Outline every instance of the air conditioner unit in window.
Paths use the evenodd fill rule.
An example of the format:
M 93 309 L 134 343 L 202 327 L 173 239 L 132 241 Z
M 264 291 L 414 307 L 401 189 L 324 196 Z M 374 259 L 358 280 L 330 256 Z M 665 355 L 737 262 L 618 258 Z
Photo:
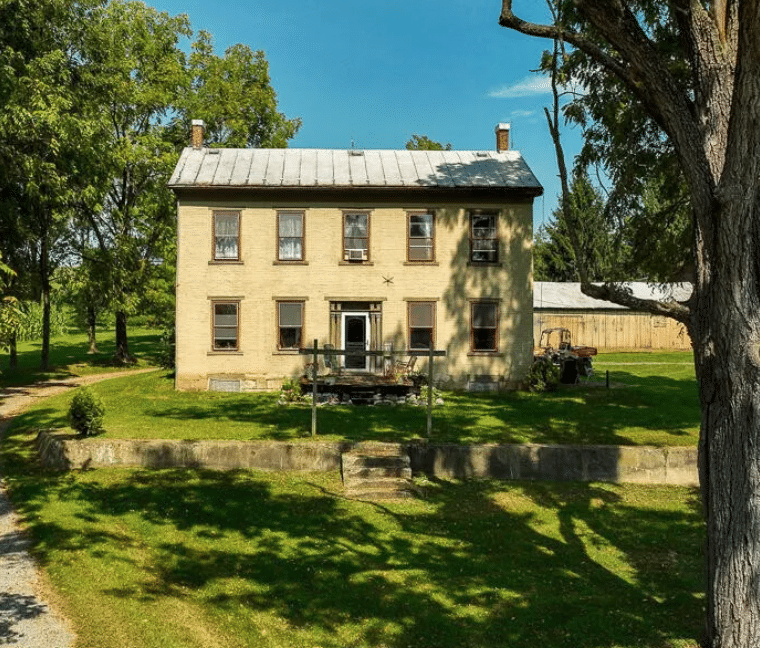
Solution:
M 350 261 L 362 261 L 367 260 L 367 251 L 364 249 L 347 249 L 346 252 L 347 259 Z

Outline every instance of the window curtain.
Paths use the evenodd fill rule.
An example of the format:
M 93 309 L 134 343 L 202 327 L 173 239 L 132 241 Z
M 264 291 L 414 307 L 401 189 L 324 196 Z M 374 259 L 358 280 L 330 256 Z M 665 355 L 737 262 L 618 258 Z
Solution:
M 280 214 L 279 219 L 279 258 L 285 260 L 298 260 L 303 258 L 303 220 L 301 214 Z
M 215 214 L 215 257 L 221 259 L 234 259 L 238 258 L 238 244 L 239 222 L 237 214 Z

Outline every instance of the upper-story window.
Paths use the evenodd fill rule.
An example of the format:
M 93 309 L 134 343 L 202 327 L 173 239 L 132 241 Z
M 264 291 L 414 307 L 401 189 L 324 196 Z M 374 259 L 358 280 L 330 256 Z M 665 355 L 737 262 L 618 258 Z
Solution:
M 240 212 L 236 211 L 214 211 L 213 215 L 214 237 L 214 260 L 223 261 L 235 261 L 240 260 Z
M 363 212 L 344 212 L 343 219 L 343 248 L 344 252 L 343 257 L 344 261 L 369 261 L 369 213 Z
M 494 212 L 470 212 L 470 261 L 476 263 L 498 263 L 499 259 L 499 243 L 497 225 L 497 214 Z
M 434 214 L 425 212 L 427 213 L 408 213 L 407 259 L 411 262 L 420 261 L 434 261 Z
M 304 213 L 300 211 L 279 211 L 277 215 L 278 225 L 278 260 L 283 261 L 302 261 L 304 258 Z

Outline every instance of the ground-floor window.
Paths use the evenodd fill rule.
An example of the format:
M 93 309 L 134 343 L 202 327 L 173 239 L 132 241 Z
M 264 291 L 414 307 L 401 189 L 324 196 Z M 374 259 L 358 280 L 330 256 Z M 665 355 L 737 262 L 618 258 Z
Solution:
M 278 336 L 278 349 L 283 350 L 297 349 L 301 347 L 303 342 L 304 303 L 300 301 L 281 301 L 277 302 Z
M 215 300 L 212 304 L 213 321 L 212 346 L 213 350 L 224 351 L 236 351 L 239 347 L 239 302 L 235 301 L 225 302 Z
M 408 329 L 409 333 L 408 344 L 409 349 L 414 349 L 425 350 L 435 345 L 435 302 L 420 302 L 412 301 L 408 303 Z
M 498 351 L 498 332 L 499 306 L 498 302 L 480 301 L 476 301 L 470 303 L 471 313 L 471 351 L 476 352 L 494 352 Z

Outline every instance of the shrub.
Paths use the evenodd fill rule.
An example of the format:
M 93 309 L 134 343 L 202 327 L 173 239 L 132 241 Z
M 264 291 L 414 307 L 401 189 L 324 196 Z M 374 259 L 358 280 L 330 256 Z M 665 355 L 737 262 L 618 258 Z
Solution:
M 72 399 L 69 410 L 69 419 L 71 427 L 76 430 L 83 436 L 91 436 L 104 432 L 103 426 L 104 406 L 101 400 L 88 387 L 82 387 L 77 389 Z
M 163 331 L 159 344 L 158 360 L 161 367 L 167 369 L 175 369 L 176 339 L 176 328 L 172 327 Z
M 304 403 L 308 401 L 307 397 L 303 395 L 300 382 L 295 379 L 288 379 L 283 382 L 280 392 L 280 397 L 277 401 L 282 404 L 299 403 Z
M 558 385 L 560 377 L 560 368 L 552 362 L 551 358 L 547 356 L 543 356 L 533 362 L 528 377 L 528 387 L 531 392 L 539 392 L 552 391 L 556 389 Z

